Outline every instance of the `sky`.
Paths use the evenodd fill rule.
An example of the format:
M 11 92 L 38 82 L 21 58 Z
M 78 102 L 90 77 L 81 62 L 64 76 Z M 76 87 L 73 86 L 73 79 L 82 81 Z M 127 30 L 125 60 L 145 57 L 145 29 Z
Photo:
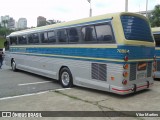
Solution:
M 52 19 L 63 21 L 67 21 L 84 18 L 89 17 L 89 13 L 90 5 L 88 1 L 86 0 L 0 0 L 0 16 L 8 15 L 18 21 L 19 18 L 26 18 L 27 20 L 27 26 L 29 27 L 38 25 L 37 24 L 37 17 L 40 16 L 47 18 L 47 20 Z M 91 0 L 92 11 L 92 15 L 94 16 L 109 13 L 117 12 L 121 12 L 125 11 L 125 0 Z M 128 0 L 128 11 L 130 12 L 134 12 L 145 11 L 146 9 L 146 0 Z M 160 0 L 148 0 L 148 10 L 152 10 L 153 9 L 155 5 L 160 4 Z

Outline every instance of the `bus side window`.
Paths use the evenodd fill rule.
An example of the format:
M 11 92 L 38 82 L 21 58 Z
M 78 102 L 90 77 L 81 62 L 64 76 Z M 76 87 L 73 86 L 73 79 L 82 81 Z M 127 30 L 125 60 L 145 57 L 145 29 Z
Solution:
M 49 31 L 48 34 L 48 42 L 51 43 L 55 43 L 56 41 L 55 32 L 53 31 Z
M 48 37 L 47 32 L 43 32 L 45 33 L 40 33 L 40 38 L 42 43 L 48 43 Z
M 78 32 L 76 28 L 69 28 L 68 30 L 67 28 L 68 38 L 69 38 L 69 42 L 78 42 L 79 40 Z
M 65 43 L 67 42 L 67 35 L 65 30 L 58 30 L 57 33 L 58 42 Z
M 160 34 L 154 34 L 154 38 L 156 43 L 156 47 L 160 47 Z
M 28 42 L 31 43 L 39 43 L 39 38 L 37 33 L 33 34 L 29 34 L 28 37 Z
M 87 27 L 83 27 L 82 30 L 82 34 L 83 40 L 87 42 L 87 41 L 90 42 L 96 42 L 97 41 L 96 36 L 96 35 L 95 31 L 94 26 L 85 26 Z
M 28 41 L 29 43 L 33 43 L 32 35 L 30 33 L 28 36 Z
M 18 36 L 18 43 L 21 44 L 27 44 L 27 40 L 25 35 L 21 36 Z
M 33 34 L 32 33 L 33 43 L 39 43 L 39 37 L 37 33 Z
M 114 39 L 111 27 L 110 25 L 103 24 L 101 25 L 97 25 L 95 26 L 97 35 L 97 38 L 98 42 L 102 42 L 113 43 L 115 42 Z
M 10 37 L 10 44 L 12 45 L 16 45 L 17 43 L 17 37 Z

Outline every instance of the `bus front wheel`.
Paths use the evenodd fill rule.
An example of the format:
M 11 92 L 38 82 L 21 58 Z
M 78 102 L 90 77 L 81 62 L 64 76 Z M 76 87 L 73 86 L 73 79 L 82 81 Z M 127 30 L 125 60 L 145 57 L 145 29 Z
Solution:
M 60 74 L 60 82 L 63 88 L 64 87 L 65 88 L 69 88 L 73 86 L 73 80 L 72 75 L 70 71 L 67 67 L 65 67 L 61 69 Z
M 13 71 L 17 71 L 16 67 L 16 63 L 13 59 L 11 65 Z

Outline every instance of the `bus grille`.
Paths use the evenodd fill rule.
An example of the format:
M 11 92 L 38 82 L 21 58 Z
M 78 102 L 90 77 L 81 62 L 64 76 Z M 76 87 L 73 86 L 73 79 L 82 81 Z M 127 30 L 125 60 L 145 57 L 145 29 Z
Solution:
M 152 64 L 153 63 L 149 62 L 147 68 L 147 77 L 151 77 L 152 71 Z
M 137 79 L 136 78 L 136 66 L 137 64 L 135 63 L 131 63 L 130 66 L 130 79 L 129 77 L 130 81 Z
M 157 71 L 160 71 L 160 61 L 157 61 Z
M 100 80 L 104 81 L 108 80 L 106 79 L 107 77 L 107 65 L 105 64 L 92 63 L 92 79 Z

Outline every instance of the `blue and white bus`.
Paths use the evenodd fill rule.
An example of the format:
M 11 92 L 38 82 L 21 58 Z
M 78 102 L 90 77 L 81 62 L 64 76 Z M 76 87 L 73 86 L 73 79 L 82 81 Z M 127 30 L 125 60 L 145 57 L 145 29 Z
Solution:
M 153 64 L 156 66 L 156 70 L 154 72 L 154 78 L 160 78 L 160 27 L 155 27 L 153 28 L 152 29 L 153 34 L 155 41 L 156 45 L 155 52 L 156 58 L 156 62 Z
M 83 19 L 62 23 L 45 26 L 11 33 L 7 38 L 6 50 L 5 57 L 6 64 L 11 67 L 14 72 L 18 69 L 30 72 L 58 80 L 59 80 L 63 87 L 71 87 L 74 85 L 86 87 L 115 93 L 123 95 L 125 94 L 134 93 L 141 90 L 150 88 L 153 84 L 153 64 L 155 48 L 155 43 L 151 31 L 149 24 L 144 16 L 138 14 L 121 12 L 119 13 L 107 14 Z

